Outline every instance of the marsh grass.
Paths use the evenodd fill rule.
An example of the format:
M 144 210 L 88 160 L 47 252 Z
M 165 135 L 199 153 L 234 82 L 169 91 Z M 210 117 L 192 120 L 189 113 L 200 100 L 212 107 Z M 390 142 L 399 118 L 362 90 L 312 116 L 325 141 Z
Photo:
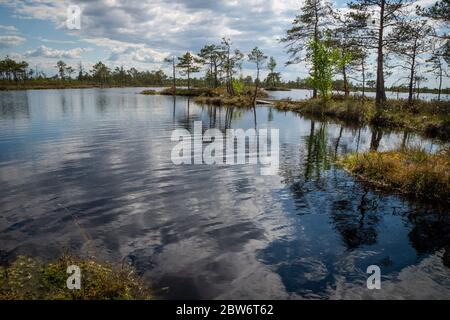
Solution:
M 147 90 L 142 91 L 141 94 L 148 95 L 173 95 L 195 97 L 194 101 L 200 104 L 203 104 L 219 106 L 229 106 L 246 107 L 251 106 L 254 87 L 245 87 L 240 94 L 232 95 L 227 94 L 226 89 L 222 87 L 216 88 L 193 88 L 189 89 L 182 88 L 178 88 L 174 91 L 173 87 L 170 88 L 167 88 L 161 91 Z M 257 98 L 267 98 L 268 94 L 262 89 L 258 91 Z
M 209 105 L 220 106 L 231 106 L 246 107 L 250 107 L 252 104 L 252 97 L 243 95 L 231 96 L 223 95 L 225 96 L 207 97 L 202 96 L 200 97 L 196 97 L 195 100 L 196 103 Z
M 450 101 L 423 101 L 417 100 L 410 104 L 405 100 L 388 100 L 385 107 L 381 112 L 377 112 L 373 98 L 367 98 L 334 96 L 326 102 L 320 99 L 312 99 L 300 101 L 292 101 L 286 100 L 274 103 L 274 107 L 283 111 L 291 111 L 314 117 L 335 119 L 352 124 L 365 125 L 370 124 L 381 128 L 392 129 L 400 129 L 410 131 L 419 132 L 429 137 L 435 137 L 445 141 L 450 139 Z
M 65 300 L 70 299 L 120 299 L 124 300 L 131 299 L 152 299 L 150 292 L 143 284 L 130 266 L 117 266 L 88 259 L 83 259 L 65 255 L 55 262 L 45 264 L 31 258 L 20 256 L 10 265 L 0 267 L 0 300 L 44 299 L 49 300 L 61 299 Z M 71 290 L 67 289 L 66 281 L 69 276 L 66 272 L 68 265 L 78 265 L 81 270 L 81 290 Z
M 419 148 L 407 148 L 394 151 L 380 152 L 370 152 L 359 154 L 350 154 L 340 159 L 338 163 L 350 172 L 360 177 L 364 180 L 381 187 L 395 190 L 419 198 L 438 201 L 448 205 L 450 204 L 450 148 L 446 147 L 435 154 L 430 154 Z

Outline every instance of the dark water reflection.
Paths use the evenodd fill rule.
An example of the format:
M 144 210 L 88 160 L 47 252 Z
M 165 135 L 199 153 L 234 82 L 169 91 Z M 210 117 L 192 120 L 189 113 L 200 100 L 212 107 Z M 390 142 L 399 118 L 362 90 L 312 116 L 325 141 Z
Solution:
M 191 129 L 194 121 L 202 121 L 204 127 L 231 128 L 253 128 L 255 124 L 254 111 L 235 108 L 202 107 L 184 98 L 137 95 L 136 89 L 55 90 L 0 93 L 0 258 L 7 261 L 20 254 L 36 255 L 45 259 L 56 257 L 66 250 L 119 262 L 124 259 L 133 264 L 144 278 L 156 288 L 159 295 L 166 298 L 450 298 L 450 219 L 447 210 L 378 192 L 360 183 L 332 164 L 337 156 L 349 152 L 373 149 L 385 150 L 407 144 L 419 144 L 431 151 L 439 147 L 438 143 L 407 134 L 380 132 L 366 128 L 347 128 L 339 125 L 308 120 L 290 113 L 282 113 L 263 106 L 256 108 L 256 124 L 258 128 L 280 128 L 280 168 L 278 176 L 261 176 L 257 165 L 215 166 L 198 165 L 176 166 L 170 160 L 172 130 L 176 128 Z M 378 263 L 383 274 L 382 289 L 375 292 L 366 289 L 366 267 Z

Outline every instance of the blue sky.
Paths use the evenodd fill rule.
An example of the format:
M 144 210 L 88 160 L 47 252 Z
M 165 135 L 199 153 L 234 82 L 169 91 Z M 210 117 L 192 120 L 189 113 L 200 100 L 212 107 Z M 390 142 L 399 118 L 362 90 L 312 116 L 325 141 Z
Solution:
M 8 55 L 16 59 L 23 59 L 29 62 L 32 67 L 51 75 L 56 72 L 55 63 L 60 59 L 75 67 L 81 60 L 87 70 L 99 59 L 111 67 L 121 66 L 134 67 L 140 70 L 157 69 L 161 68 L 169 72 L 168 67 L 162 61 L 166 55 L 179 55 L 186 51 L 197 52 L 205 43 L 219 43 L 222 36 L 230 37 L 235 45 L 245 52 L 250 51 L 254 46 L 258 46 L 268 55 L 274 56 L 278 63 L 277 69 L 282 72 L 283 79 L 288 80 L 307 76 L 308 68 L 304 63 L 284 68 L 287 57 L 284 46 L 278 41 L 289 27 L 303 1 L 295 0 L 224 0 L 220 1 L 190 0 L 157 0 L 143 1 L 89 0 L 71 1 L 56 0 L 20 1 L 0 0 L 0 56 Z M 80 30 L 69 30 L 66 25 L 67 9 L 70 4 L 77 4 L 82 10 Z M 253 74 L 252 66 L 246 63 L 243 68 L 244 75 Z M 333 1 L 334 8 L 345 7 L 345 0 Z M 421 4 L 432 4 L 435 0 L 419 0 Z M 436 81 L 430 78 L 428 86 L 434 86 Z

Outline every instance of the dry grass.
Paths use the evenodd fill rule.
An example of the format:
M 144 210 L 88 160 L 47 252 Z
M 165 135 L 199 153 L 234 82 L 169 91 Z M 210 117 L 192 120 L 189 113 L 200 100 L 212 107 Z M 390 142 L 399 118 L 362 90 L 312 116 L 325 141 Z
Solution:
M 252 97 L 250 96 L 246 96 L 240 95 L 238 96 L 226 96 L 206 97 L 202 96 L 195 98 L 195 102 L 200 104 L 204 104 L 218 106 L 229 106 L 248 107 L 252 106 Z
M 450 205 L 450 149 L 448 147 L 435 154 L 429 154 L 422 150 L 417 148 L 413 148 L 401 150 L 384 152 L 371 152 L 360 154 L 350 154 L 341 159 L 339 163 L 350 172 L 361 177 L 369 182 L 379 186 L 398 190 L 402 193 L 408 194 L 420 198 L 434 200 Z

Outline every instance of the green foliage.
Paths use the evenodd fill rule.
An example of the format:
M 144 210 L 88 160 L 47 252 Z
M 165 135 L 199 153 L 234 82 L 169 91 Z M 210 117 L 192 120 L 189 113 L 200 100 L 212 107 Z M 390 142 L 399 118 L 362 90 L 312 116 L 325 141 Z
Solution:
M 271 73 L 274 73 L 275 71 L 276 66 L 277 64 L 275 59 L 272 55 L 269 59 L 269 63 L 268 61 L 267 66 Z
M 232 79 L 232 84 L 234 92 L 239 95 L 243 93 L 245 88 L 245 82 L 242 76 L 241 75 L 239 79 Z
M 93 78 L 100 82 L 100 83 L 104 83 L 107 82 L 108 77 L 110 73 L 110 69 L 104 64 L 100 61 L 93 66 L 91 73 L 92 71 Z M 136 69 L 132 68 L 133 69 L 137 71 Z
M 178 61 L 177 67 L 183 72 L 187 74 L 195 73 L 200 71 L 200 66 L 198 65 L 202 62 L 201 61 L 200 59 L 194 56 L 189 52 L 186 52 L 184 55 L 178 58 L 179 63 Z
M 337 64 L 338 68 L 342 69 L 344 67 L 352 63 L 353 61 L 353 56 L 351 52 L 347 51 L 342 51 L 340 55 L 338 54 Z
M 56 63 L 56 67 L 57 67 L 60 79 L 65 79 L 65 74 L 67 66 L 66 63 L 61 60 L 60 60 Z
M 322 99 L 327 100 L 330 98 L 332 92 L 334 68 L 339 59 L 339 54 L 337 50 L 330 47 L 323 42 L 316 40 L 312 40 L 309 44 L 309 49 L 313 65 L 313 69 L 308 82 L 313 88 L 317 89 Z
M 4 60 L 0 60 L 0 79 L 10 80 L 25 80 L 33 74 L 31 70 L 29 71 L 27 70 L 28 66 L 28 63 L 24 61 L 20 62 L 17 62 L 11 59 L 7 56 Z

